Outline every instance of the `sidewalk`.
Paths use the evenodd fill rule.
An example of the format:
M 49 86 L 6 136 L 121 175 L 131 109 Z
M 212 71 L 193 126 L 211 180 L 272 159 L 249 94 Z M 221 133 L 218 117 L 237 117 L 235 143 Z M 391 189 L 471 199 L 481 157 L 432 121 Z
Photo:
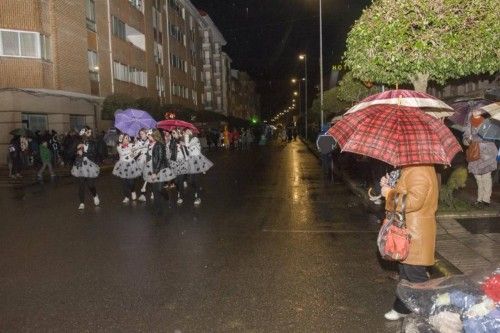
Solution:
M 470 273 L 482 269 L 486 269 L 500 262 L 500 184 L 495 184 L 490 208 L 482 210 L 471 210 L 463 212 L 449 211 L 437 211 L 437 234 L 436 249 L 438 260 L 434 268 L 445 275 L 460 273 Z M 342 177 L 347 186 L 359 197 L 367 208 L 373 212 L 383 210 L 383 206 L 377 206 L 370 201 L 366 190 L 344 173 Z M 470 179 L 465 189 L 460 190 L 457 194 L 460 198 L 473 202 L 476 190 L 474 181 Z M 314 145 L 302 140 L 311 152 L 319 158 L 319 154 Z

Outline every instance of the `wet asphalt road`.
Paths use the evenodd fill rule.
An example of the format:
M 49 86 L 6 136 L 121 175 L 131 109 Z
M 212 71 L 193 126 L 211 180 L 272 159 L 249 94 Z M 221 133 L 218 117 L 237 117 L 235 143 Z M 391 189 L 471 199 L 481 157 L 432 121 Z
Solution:
M 85 212 L 78 212 L 76 186 L 69 177 L 53 185 L 29 187 L 23 191 L 0 189 L 0 332 L 25 331 L 210 332 L 396 332 L 399 324 L 385 322 L 382 315 L 391 305 L 396 282 L 389 278 L 376 256 L 376 229 L 359 203 L 342 184 L 331 184 L 323 179 L 318 162 L 301 143 L 296 142 L 285 146 L 257 147 L 249 151 L 207 153 L 216 165 L 203 179 L 203 205 L 195 210 L 191 198 L 181 207 L 172 206 L 161 221 L 155 220 L 143 204 L 122 206 L 118 179 L 106 174 L 97 181 L 102 205 L 96 209 L 88 200 Z

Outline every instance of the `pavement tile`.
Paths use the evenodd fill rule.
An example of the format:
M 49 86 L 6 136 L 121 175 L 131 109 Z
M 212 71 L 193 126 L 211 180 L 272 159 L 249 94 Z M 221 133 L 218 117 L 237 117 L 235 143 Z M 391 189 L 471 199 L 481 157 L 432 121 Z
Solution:
M 500 234 L 496 233 L 488 233 L 484 235 L 498 243 L 500 243 Z

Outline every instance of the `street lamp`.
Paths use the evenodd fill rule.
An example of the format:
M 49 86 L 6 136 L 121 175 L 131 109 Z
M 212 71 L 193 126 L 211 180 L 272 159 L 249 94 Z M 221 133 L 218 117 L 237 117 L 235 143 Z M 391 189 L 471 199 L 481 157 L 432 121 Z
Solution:
M 298 92 L 296 91 L 294 91 L 293 94 L 294 96 L 298 96 Z
M 323 128 L 323 124 L 324 120 L 323 119 L 324 97 L 323 73 L 323 44 L 322 13 L 322 0 L 319 0 L 319 24 L 320 46 L 320 98 L 320 103 L 321 125 L 321 129 Z
M 297 79 L 293 78 L 292 77 L 291 81 L 294 85 L 297 81 Z
M 308 81 L 307 60 L 307 56 L 306 54 L 302 54 L 300 55 L 299 56 L 299 60 L 304 61 L 305 69 L 305 80 L 304 78 L 305 84 L 305 94 L 304 92 L 305 98 L 305 135 L 306 141 L 308 138 L 308 89 Z

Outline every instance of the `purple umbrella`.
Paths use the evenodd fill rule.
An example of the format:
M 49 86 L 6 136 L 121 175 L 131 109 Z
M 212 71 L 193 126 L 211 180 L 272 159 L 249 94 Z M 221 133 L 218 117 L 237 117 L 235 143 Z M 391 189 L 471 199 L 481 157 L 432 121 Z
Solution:
M 449 105 L 456 111 L 453 115 L 448 118 L 450 120 L 455 124 L 463 127 L 465 125 L 468 114 L 473 110 L 491 104 L 492 102 L 488 100 L 484 99 L 469 99 L 467 100 L 457 101 Z
M 115 113 L 115 122 L 114 126 L 122 132 L 130 136 L 137 136 L 139 131 L 143 128 L 147 129 L 156 128 L 156 121 L 146 112 L 141 110 L 133 109 L 126 109 L 125 111 L 117 110 Z

